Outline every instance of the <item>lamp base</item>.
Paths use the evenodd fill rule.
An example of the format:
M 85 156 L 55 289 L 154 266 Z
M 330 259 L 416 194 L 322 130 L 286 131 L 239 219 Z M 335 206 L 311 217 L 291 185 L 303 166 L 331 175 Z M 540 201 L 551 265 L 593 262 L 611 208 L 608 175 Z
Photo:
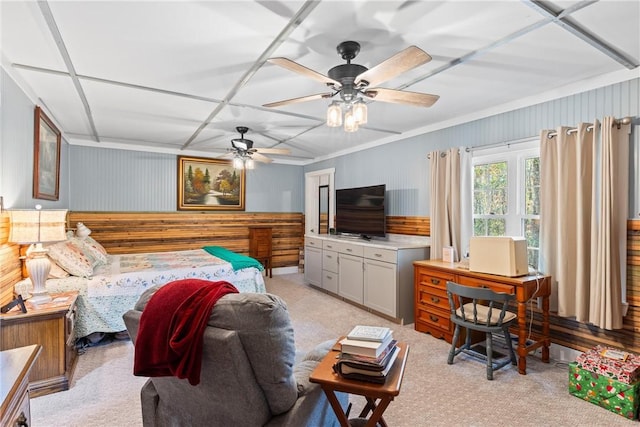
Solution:
M 52 297 L 45 291 L 42 293 L 36 294 L 34 290 L 30 298 L 29 297 L 29 302 L 35 305 L 43 304 L 52 301 Z
M 51 263 L 46 255 L 48 251 L 43 248 L 41 244 L 37 244 L 28 254 L 28 257 L 26 261 L 27 270 L 33 284 L 30 301 L 33 304 L 43 304 L 52 300 L 46 289 L 46 282 L 50 269 Z

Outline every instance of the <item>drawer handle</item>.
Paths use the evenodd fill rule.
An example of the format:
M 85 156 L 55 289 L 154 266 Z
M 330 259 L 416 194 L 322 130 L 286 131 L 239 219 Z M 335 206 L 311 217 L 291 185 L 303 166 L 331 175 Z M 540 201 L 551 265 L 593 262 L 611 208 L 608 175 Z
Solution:
M 440 299 L 436 297 L 431 297 L 431 301 L 435 303 L 439 303 L 440 301 Z
M 333 257 L 330 255 L 326 255 L 327 258 L 331 259 Z
M 348 252 L 352 252 L 352 249 L 348 248 L 345 250 Z
M 441 282 L 439 281 L 441 280 L 432 278 L 430 280 L 432 284 L 437 285 Z
M 328 275 L 325 277 L 330 280 L 332 279 L 332 276 Z
M 431 315 L 429 316 L 431 321 L 436 322 L 440 319 L 437 316 Z
M 382 254 L 378 253 L 374 254 L 376 257 L 382 257 Z

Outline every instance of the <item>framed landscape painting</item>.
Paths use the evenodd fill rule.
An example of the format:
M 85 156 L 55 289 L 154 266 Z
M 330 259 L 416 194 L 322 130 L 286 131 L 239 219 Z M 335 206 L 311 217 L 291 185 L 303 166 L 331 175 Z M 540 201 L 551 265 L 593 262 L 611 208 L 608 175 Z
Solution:
M 34 157 L 33 180 L 33 195 L 34 199 L 55 200 L 59 200 L 59 183 L 60 163 L 61 141 L 61 133 L 53 123 L 40 108 L 36 105 L 34 119 Z
M 193 157 L 178 156 L 178 210 L 245 210 L 245 170 L 234 169 L 231 160 L 224 160 Z

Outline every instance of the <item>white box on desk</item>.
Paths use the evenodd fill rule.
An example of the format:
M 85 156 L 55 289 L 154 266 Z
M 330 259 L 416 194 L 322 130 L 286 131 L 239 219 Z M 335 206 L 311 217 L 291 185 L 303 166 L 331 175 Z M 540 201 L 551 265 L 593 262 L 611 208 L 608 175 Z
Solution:
M 523 237 L 500 236 L 476 236 L 470 238 L 469 270 L 471 271 L 513 277 L 528 275 L 527 243 Z

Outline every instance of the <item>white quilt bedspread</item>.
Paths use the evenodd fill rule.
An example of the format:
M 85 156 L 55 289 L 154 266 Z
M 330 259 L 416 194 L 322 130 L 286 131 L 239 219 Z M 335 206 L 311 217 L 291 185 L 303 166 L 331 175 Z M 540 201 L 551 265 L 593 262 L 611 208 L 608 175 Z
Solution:
M 89 278 L 71 277 L 60 279 L 48 279 L 46 288 L 51 292 L 78 291 L 75 335 L 79 338 L 95 332 L 118 332 L 124 330 L 123 314 L 134 306 L 140 295 L 147 289 L 156 285 L 162 285 L 178 279 L 195 278 L 215 281 L 224 280 L 232 284 L 241 292 L 265 293 L 266 289 L 262 272 L 256 268 L 246 268 L 234 271 L 230 263 L 211 255 L 202 249 L 182 251 L 136 254 L 114 255 L 109 256 L 109 263 L 95 268 L 93 276 Z

